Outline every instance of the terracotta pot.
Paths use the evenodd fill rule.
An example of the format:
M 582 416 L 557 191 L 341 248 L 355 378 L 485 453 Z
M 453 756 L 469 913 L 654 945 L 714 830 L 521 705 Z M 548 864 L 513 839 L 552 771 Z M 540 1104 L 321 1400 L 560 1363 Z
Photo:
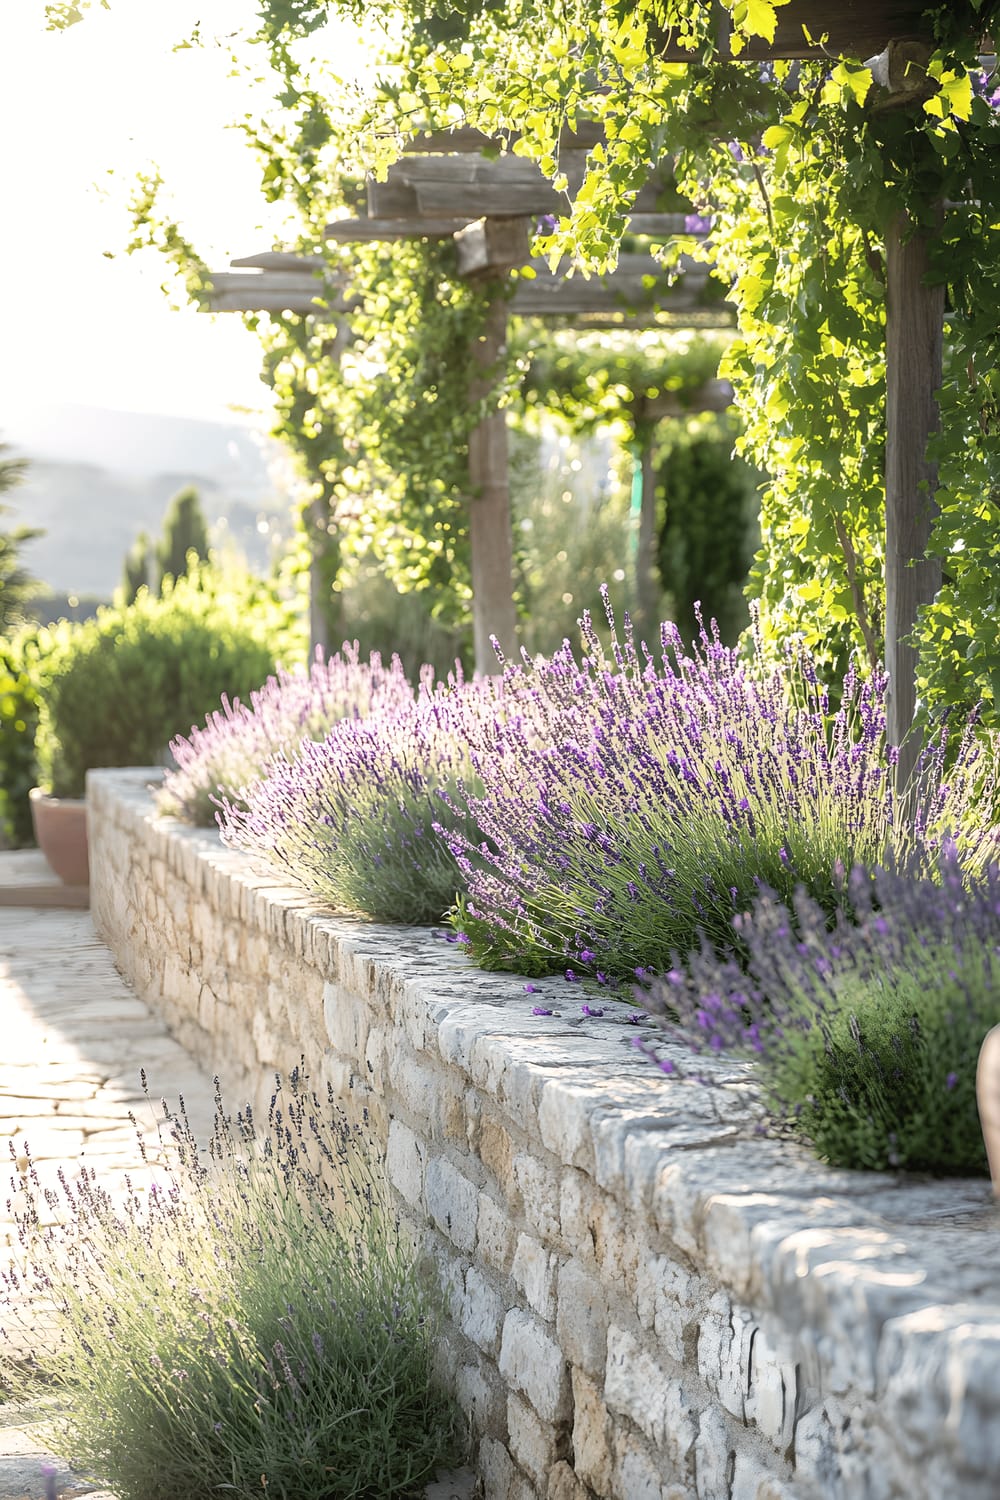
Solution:
M 996 1026 L 987 1035 L 982 1046 L 977 1067 L 977 1099 L 980 1119 L 990 1167 L 994 1195 L 1000 1199 L 1000 1026 Z
M 32 817 L 36 840 L 54 873 L 67 885 L 87 885 L 89 881 L 86 799 L 55 798 L 38 788 L 32 788 L 29 794 Z

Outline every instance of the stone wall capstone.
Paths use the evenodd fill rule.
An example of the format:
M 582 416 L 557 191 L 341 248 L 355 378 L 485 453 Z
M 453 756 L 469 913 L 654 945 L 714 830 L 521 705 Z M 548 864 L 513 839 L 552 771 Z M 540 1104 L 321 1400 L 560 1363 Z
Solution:
M 583 1015 L 575 986 L 552 978 L 528 995 L 516 977 L 483 974 L 429 930 L 387 927 L 336 916 L 222 846 L 216 833 L 157 817 L 150 789 L 158 771 L 96 771 L 88 777 L 93 918 L 126 978 L 185 1046 L 220 1076 L 227 1102 L 267 1109 L 276 1072 L 288 1073 L 304 1055 L 311 1077 L 354 1111 L 367 1110 L 399 1202 L 444 1290 L 448 1316 L 439 1365 L 467 1416 L 484 1500 L 997 1500 L 1000 1480 L 1000 1222 L 985 1180 L 937 1182 L 832 1171 L 792 1144 L 759 1135 L 759 1107 L 748 1070 L 730 1066 L 721 1090 L 662 1075 L 635 1052 L 627 1007 L 609 1002 L 602 1015 Z

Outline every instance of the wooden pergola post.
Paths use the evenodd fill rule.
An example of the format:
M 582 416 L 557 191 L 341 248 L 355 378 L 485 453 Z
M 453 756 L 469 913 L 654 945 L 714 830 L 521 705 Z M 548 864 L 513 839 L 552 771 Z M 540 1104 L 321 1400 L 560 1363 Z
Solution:
M 519 650 L 514 592 L 507 417 L 491 395 L 506 353 L 508 318 L 508 279 L 511 268 L 527 260 L 530 243 L 530 220 L 523 216 L 485 217 L 455 235 L 460 274 L 484 288 L 487 302 L 483 322 L 471 349 L 473 373 L 469 394 L 471 405 L 487 402 L 487 408 L 469 436 L 469 534 L 475 669 L 484 674 L 497 674 L 502 667 L 493 644 L 494 638 L 505 660 L 515 659 Z
M 932 603 L 942 583 L 941 561 L 926 555 L 935 513 L 936 468 L 926 457 L 927 443 L 939 424 L 936 395 L 942 384 L 944 286 L 927 284 L 929 239 L 923 231 L 915 231 L 903 213 L 891 223 L 886 239 L 886 431 L 885 665 L 889 678 L 887 705 L 887 740 L 900 751 L 896 776 L 897 791 L 902 794 L 910 785 L 921 747 L 918 736 L 911 732 L 916 708 L 916 650 L 910 643 L 920 605 Z
M 653 432 L 651 428 L 645 431 L 640 439 L 639 474 L 641 487 L 635 573 L 636 595 L 636 621 L 638 638 L 655 651 L 659 624 L 661 587 L 656 560 L 657 525 L 656 474 L 654 463 Z
M 518 648 L 516 613 L 513 597 L 513 558 L 506 415 L 501 408 L 487 410 L 469 436 L 469 526 L 475 667 L 478 672 L 495 675 L 502 669 L 491 639 L 495 639 L 506 659 L 516 658 Z M 502 281 L 492 277 L 488 284 L 489 299 L 482 329 L 472 351 L 477 373 L 469 393 L 474 404 L 482 400 L 493 386 L 497 367 L 504 355 L 507 333 L 507 306 Z
M 327 607 L 328 582 L 327 571 L 323 566 L 322 557 L 323 539 L 326 535 L 329 512 L 327 503 L 320 498 L 311 502 L 307 509 L 305 518 L 308 536 L 309 556 L 309 655 L 310 661 L 317 650 L 321 650 L 324 657 L 330 655 L 331 645 Z

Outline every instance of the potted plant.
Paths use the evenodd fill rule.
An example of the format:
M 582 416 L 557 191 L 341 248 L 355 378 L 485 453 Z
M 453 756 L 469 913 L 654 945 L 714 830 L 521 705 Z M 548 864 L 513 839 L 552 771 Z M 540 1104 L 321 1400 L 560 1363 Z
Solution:
M 85 788 L 86 771 L 99 767 L 163 764 L 169 739 L 202 720 L 223 696 L 245 696 L 274 670 L 273 654 L 262 637 L 269 618 L 247 608 L 247 601 L 222 588 L 209 569 L 166 586 L 160 598 L 141 591 L 134 603 L 101 608 L 96 618 L 79 623 L 61 622 L 49 632 L 39 699 L 39 721 L 36 742 L 39 784 L 30 794 L 36 839 L 56 874 L 67 884 L 88 882 Z

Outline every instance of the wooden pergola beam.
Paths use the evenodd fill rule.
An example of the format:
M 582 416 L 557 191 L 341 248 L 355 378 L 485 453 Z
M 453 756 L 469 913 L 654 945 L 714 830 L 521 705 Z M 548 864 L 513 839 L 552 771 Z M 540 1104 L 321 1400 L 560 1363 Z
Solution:
M 655 258 L 640 252 L 621 254 L 617 270 L 603 277 L 568 276 L 560 268 L 553 272 L 542 258 L 524 260 L 529 244 L 528 221 L 522 219 L 472 225 L 458 238 L 460 273 L 469 277 L 506 276 L 512 267 L 524 266 L 532 275 L 518 279 L 506 306 L 514 316 L 567 318 L 612 314 L 635 315 L 652 309 L 674 314 L 716 310 L 703 302 L 709 279 L 708 268 L 697 262 L 682 260 L 680 277 L 671 285 Z M 328 317 L 346 311 L 352 303 L 346 277 L 334 284 L 317 273 L 322 258 L 287 252 L 264 252 L 232 262 L 244 269 L 211 273 L 210 301 L 213 311 L 286 311 Z M 715 306 L 728 313 L 728 303 Z
M 586 169 L 585 153 L 574 152 L 562 164 L 568 180 L 567 191 L 557 192 L 535 163 L 523 158 L 508 156 L 492 160 L 465 156 L 405 157 L 390 166 L 385 182 L 368 181 L 368 212 L 371 217 L 406 220 L 465 216 L 466 223 L 481 217 L 561 214 L 582 182 Z M 669 184 L 655 173 L 638 189 L 631 206 L 635 213 L 655 213 Z
M 258 269 L 266 271 L 303 271 L 321 272 L 326 264 L 325 257 L 318 255 L 309 255 L 298 252 L 282 251 L 268 251 L 231 260 L 229 265 L 234 268 Z
M 365 243 L 424 238 L 446 238 L 462 233 L 486 217 L 497 219 L 496 214 L 477 218 L 440 216 L 433 217 L 415 214 L 410 217 L 395 218 L 383 217 L 354 217 L 331 221 L 324 229 L 324 237 L 337 243 Z M 632 214 L 627 222 L 626 233 L 662 240 L 692 233 L 687 226 L 691 216 L 681 213 L 651 213 Z M 256 258 L 252 257 L 248 260 L 232 261 L 233 266 L 256 263 Z M 705 232 L 698 232 L 693 237 L 704 240 Z
M 467 215 L 455 217 L 401 218 L 377 217 L 347 218 L 330 222 L 324 229 L 324 238 L 341 243 L 366 243 L 425 238 L 447 238 L 465 228 L 470 221 Z
M 923 15 L 929 9 L 928 0 L 790 0 L 777 8 L 775 32 L 771 42 L 760 36 L 745 38 L 737 59 L 741 61 L 762 61 L 828 58 L 846 56 L 865 60 L 883 51 L 890 41 L 929 41 L 932 37 L 932 24 Z M 716 0 L 703 0 L 706 9 L 712 11 L 712 30 L 722 57 L 731 57 L 732 25 L 728 10 Z M 663 27 L 651 42 L 658 56 L 668 62 L 696 62 L 698 54 L 677 44 L 670 28 Z
M 403 148 L 405 154 L 453 154 L 474 154 L 505 149 L 518 138 L 514 133 L 508 137 L 492 137 L 471 127 L 459 126 L 452 129 L 436 129 L 417 134 Z M 589 150 L 605 140 L 605 131 L 598 121 L 582 121 L 575 129 L 563 129 L 560 136 L 560 150 Z

